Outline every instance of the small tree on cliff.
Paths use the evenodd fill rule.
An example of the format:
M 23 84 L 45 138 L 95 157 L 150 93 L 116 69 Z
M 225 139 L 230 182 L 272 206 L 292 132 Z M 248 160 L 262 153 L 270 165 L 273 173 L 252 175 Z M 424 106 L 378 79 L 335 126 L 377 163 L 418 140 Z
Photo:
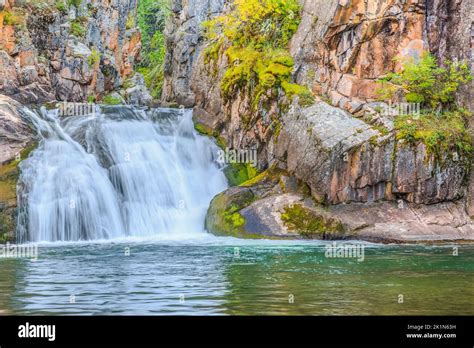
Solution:
M 397 73 L 390 73 L 381 80 L 382 87 L 379 91 L 382 100 L 391 100 L 400 95 L 410 103 L 420 103 L 422 107 L 421 115 L 402 114 L 397 116 L 394 121 L 394 127 L 397 139 L 402 139 L 414 144 L 420 141 L 426 145 L 428 153 L 434 154 L 437 159 L 445 159 L 448 153 L 455 162 L 462 158 L 469 164 L 472 151 L 472 142 L 468 127 L 467 119 L 471 114 L 456 104 L 456 94 L 461 87 L 469 83 L 473 79 L 466 63 L 460 62 L 446 61 L 444 67 L 440 67 L 434 57 L 426 52 L 418 61 L 412 59 L 405 62 L 401 71 Z
M 378 91 L 382 100 L 392 100 L 397 93 L 401 92 L 408 103 L 420 103 L 423 108 L 427 108 L 438 111 L 450 109 L 455 105 L 455 97 L 460 87 L 467 84 L 473 79 L 466 62 L 455 62 L 447 60 L 444 68 L 438 65 L 435 57 L 429 53 L 425 53 L 417 62 L 415 59 L 410 59 L 404 62 L 402 71 L 397 73 L 389 73 L 381 80 L 382 88 Z

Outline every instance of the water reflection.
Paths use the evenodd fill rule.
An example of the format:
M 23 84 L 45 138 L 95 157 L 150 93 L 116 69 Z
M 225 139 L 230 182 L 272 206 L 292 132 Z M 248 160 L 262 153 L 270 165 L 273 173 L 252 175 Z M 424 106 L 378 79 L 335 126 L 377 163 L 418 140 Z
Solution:
M 41 248 L 38 261 L 11 259 L 0 259 L 0 314 L 169 315 L 396 315 L 447 315 L 474 314 L 474 246 L 462 246 L 462 257 L 452 257 L 449 247 L 403 246 L 367 248 L 364 263 L 353 259 L 326 259 L 323 245 L 284 246 L 278 245 L 242 245 L 236 253 L 232 245 L 172 245 L 135 243 L 137 244 L 115 244 L 77 245 Z M 403 295 L 404 303 L 398 303 L 399 294 Z M 126 247 L 130 248 L 130 256 L 126 256 Z
M 225 314 L 261 315 L 420 315 L 457 315 L 474 313 L 474 297 L 473 248 L 466 246 L 463 258 L 453 258 L 449 253 L 449 248 L 429 248 L 425 250 L 421 247 L 374 248 L 366 250 L 366 260 L 360 263 L 353 259 L 325 259 L 323 248 L 302 248 L 259 250 L 249 249 L 242 252 L 241 259 L 229 263 L 225 271 L 229 284 L 229 290 L 226 294 Z M 403 295 L 403 303 L 399 303 L 399 295 Z

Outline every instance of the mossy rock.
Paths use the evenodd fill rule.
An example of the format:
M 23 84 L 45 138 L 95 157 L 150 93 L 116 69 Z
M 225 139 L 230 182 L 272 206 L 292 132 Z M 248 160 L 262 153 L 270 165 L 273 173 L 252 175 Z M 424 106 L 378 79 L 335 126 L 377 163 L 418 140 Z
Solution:
M 216 196 L 212 201 L 206 217 L 205 224 L 206 230 L 216 235 L 221 236 L 247 237 L 245 231 L 245 218 L 238 212 L 252 203 L 254 201 L 255 197 L 251 190 L 247 188 L 234 187 Z
M 199 134 L 210 137 L 214 138 L 217 146 L 218 146 L 222 149 L 225 149 L 226 145 L 226 142 L 224 138 L 220 136 L 218 131 L 215 130 L 208 126 L 201 123 L 195 122 L 194 125 L 195 129 Z
M 237 186 L 241 185 L 257 176 L 258 170 L 249 163 L 231 163 L 224 168 L 224 173 L 228 180 L 230 186 Z
M 406 140 L 411 145 L 421 142 L 426 146 L 428 155 L 433 155 L 442 165 L 447 154 L 457 153 L 461 160 L 464 160 L 470 163 L 473 151 L 472 144 L 472 137 L 469 131 L 468 125 L 468 121 L 472 114 L 466 110 L 460 109 L 445 112 L 438 115 L 434 113 L 424 111 L 417 117 L 410 115 L 404 115 L 396 118 L 395 122 L 396 140 Z
M 17 183 L 19 176 L 19 171 L 18 166 L 20 162 L 28 157 L 31 152 L 35 149 L 37 144 L 35 143 L 28 146 L 23 150 L 21 151 L 21 155 L 19 159 L 16 159 L 0 167 L 0 243 L 14 240 L 14 234 L 16 227 L 15 225 L 16 217 L 17 195 L 16 190 Z
M 258 169 L 253 166 L 249 163 L 229 163 L 224 169 L 224 173 L 227 179 L 230 186 L 238 186 L 256 177 L 258 173 Z M 210 127 L 204 124 L 195 121 L 194 126 L 196 131 L 202 135 L 214 138 L 217 146 L 224 150 L 226 147 L 226 141 L 221 137 L 217 131 Z
M 13 241 L 14 237 L 15 225 L 15 209 L 10 208 L 6 208 L 0 207 L 0 245 L 10 241 Z
M 206 219 L 206 227 L 207 231 L 219 236 L 230 236 L 249 239 L 261 238 L 272 239 L 331 239 L 344 237 L 344 229 L 342 225 L 337 219 L 329 217 L 327 211 L 307 210 L 296 203 L 313 204 L 309 193 L 293 178 L 284 170 L 276 168 L 270 168 L 237 187 L 233 187 L 215 197 L 211 203 Z
M 344 228 L 342 224 L 337 218 L 329 217 L 312 209 L 307 208 L 301 204 L 295 204 L 285 208 L 281 215 L 281 219 L 289 230 L 296 232 L 305 238 L 312 239 L 322 239 L 326 240 L 346 238 Z

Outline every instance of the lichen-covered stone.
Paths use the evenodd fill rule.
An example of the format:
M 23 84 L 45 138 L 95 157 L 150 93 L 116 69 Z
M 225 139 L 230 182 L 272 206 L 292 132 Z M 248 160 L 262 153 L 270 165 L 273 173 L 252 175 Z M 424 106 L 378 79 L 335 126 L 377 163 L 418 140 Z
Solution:
M 349 238 L 342 225 L 336 217 L 330 216 L 322 209 L 317 209 L 301 182 L 298 182 L 283 171 L 275 169 L 271 169 L 238 187 L 233 187 L 216 196 L 211 203 L 206 218 L 206 229 L 211 233 L 222 236 L 231 236 L 243 238 L 299 239 L 318 239 Z M 298 206 L 298 213 L 293 213 Z
M 383 141 L 372 142 L 372 137 L 383 138 L 381 133 L 343 110 L 330 106 L 322 101 L 308 108 L 296 108 L 285 116 L 277 143 L 274 149 L 276 158 L 286 162 L 288 171 L 308 184 L 314 197 L 319 201 L 331 204 L 355 202 L 372 202 L 384 199 L 403 199 L 409 202 L 430 204 L 462 198 L 465 193 L 465 186 L 469 173 L 469 159 L 459 156 L 456 161 L 452 159 L 451 153 L 445 153 L 441 159 L 428 152 L 425 145 L 420 142 L 413 145 L 398 139 L 392 134 L 386 135 Z
M 254 192 L 259 186 L 258 182 L 245 187 L 234 187 L 220 194 L 212 202 L 206 220 L 206 227 L 209 232 L 222 236 L 232 236 L 244 238 L 293 239 L 355 239 L 381 243 L 410 243 L 423 242 L 474 241 L 474 225 L 466 212 L 463 201 L 448 202 L 431 205 L 419 205 L 402 201 L 396 202 L 382 201 L 374 203 L 356 203 L 325 206 L 317 204 L 301 192 L 289 193 L 276 188 L 264 190 L 262 197 Z

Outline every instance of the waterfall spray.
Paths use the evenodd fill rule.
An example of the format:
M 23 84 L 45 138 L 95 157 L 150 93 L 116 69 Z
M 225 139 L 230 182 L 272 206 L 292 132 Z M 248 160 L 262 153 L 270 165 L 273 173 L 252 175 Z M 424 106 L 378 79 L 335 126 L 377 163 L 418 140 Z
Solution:
M 133 236 L 152 236 L 161 235 L 170 238 L 204 233 L 203 223 L 208 205 L 213 196 L 226 188 L 226 181 L 215 160 L 216 146 L 208 139 L 197 135 L 194 130 L 191 110 L 180 111 L 168 109 L 158 109 L 146 111 L 129 107 L 113 107 L 85 116 L 59 117 L 58 110 L 48 111 L 43 109 L 41 115 L 28 114 L 42 139 L 38 147 L 20 166 L 21 173 L 18 188 L 19 211 L 17 235 L 20 242 L 97 240 Z

